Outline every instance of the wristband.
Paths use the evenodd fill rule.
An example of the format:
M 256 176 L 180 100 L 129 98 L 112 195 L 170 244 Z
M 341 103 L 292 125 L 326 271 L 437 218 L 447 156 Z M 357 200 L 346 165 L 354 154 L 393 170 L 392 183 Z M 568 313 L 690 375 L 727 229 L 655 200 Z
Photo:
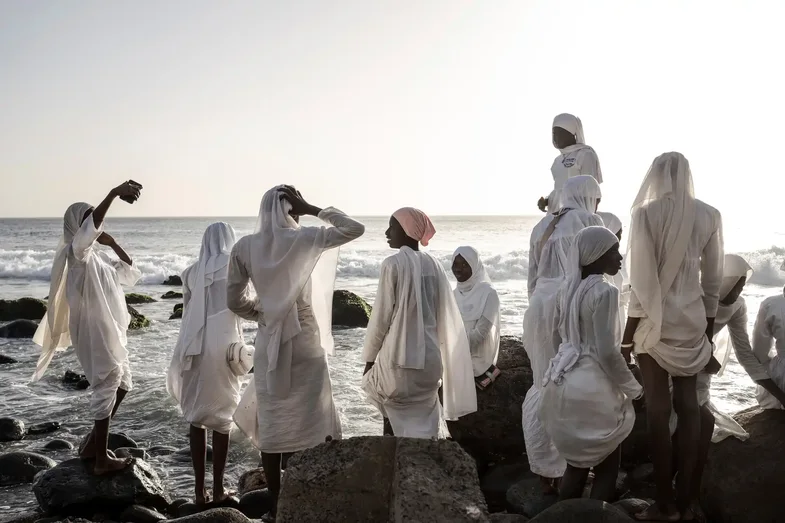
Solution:
M 626 344 L 622 343 L 621 346 L 621 348 L 625 348 L 625 349 L 629 348 L 633 348 L 634 347 L 634 343 L 630 343 Z

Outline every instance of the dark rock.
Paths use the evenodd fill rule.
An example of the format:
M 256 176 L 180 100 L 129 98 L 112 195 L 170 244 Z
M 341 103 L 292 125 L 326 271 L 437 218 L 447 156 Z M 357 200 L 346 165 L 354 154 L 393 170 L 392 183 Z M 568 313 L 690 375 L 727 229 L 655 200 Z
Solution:
M 16 359 L 0 354 L 0 364 L 11 364 L 19 362 Z
M 170 509 L 176 509 L 185 504 L 191 502 L 191 500 L 187 498 L 178 498 L 173 501 L 170 505 Z
M 71 442 L 61 439 L 55 439 L 50 441 L 44 445 L 43 449 L 47 451 L 68 450 L 73 450 L 74 446 Z
M 267 481 L 263 468 L 255 468 L 247 471 L 240 476 L 238 484 L 238 494 L 241 496 L 249 492 L 267 488 Z
M 174 512 L 177 517 L 181 517 L 193 515 L 207 510 L 207 507 L 204 505 L 198 505 L 193 502 L 189 500 L 185 503 L 183 503 L 177 507 L 175 512 Z
M 487 463 L 501 461 L 505 459 L 516 459 L 525 453 L 525 444 L 523 436 L 521 407 L 526 394 L 533 382 L 530 364 L 520 339 L 510 336 L 502 336 L 497 365 L 502 373 L 490 387 L 477 393 L 478 411 L 447 423 L 452 438 L 457 442 L 478 461 L 478 466 L 482 470 Z
M 731 437 L 711 446 L 701 488 L 701 504 L 709 521 L 740 523 L 778 521 L 783 519 L 783 504 L 777 501 L 779 493 L 785 491 L 785 455 L 782 451 L 785 434 L 785 410 L 764 410 L 753 408 L 737 413 L 734 418 L 750 435 L 749 439 L 743 442 Z
M 150 447 L 147 451 L 150 456 L 166 456 L 177 452 L 177 449 L 175 447 L 167 446 L 160 446 L 156 446 Z
M 62 380 L 64 384 L 68 386 L 77 390 L 84 390 L 90 387 L 89 382 L 84 374 L 80 374 L 75 372 L 71 370 L 66 370 Z
M 487 521 L 488 515 L 486 505 L 478 485 L 476 468 L 472 459 L 454 442 L 447 440 L 435 440 L 387 437 L 357 437 L 344 440 L 333 440 L 295 454 L 288 463 L 280 497 L 276 522 L 281 523 L 356 521 L 399 521 L 466 522 Z
M 158 301 L 150 296 L 142 294 L 136 293 L 127 293 L 125 296 L 127 305 L 131 305 L 146 304 Z
M 172 523 L 250 523 L 250 520 L 238 510 L 233 508 L 214 508 L 195 514 L 177 518 L 178 519 L 168 520 Z
M 131 330 L 136 330 L 144 328 L 149 327 L 150 321 L 144 316 L 137 311 L 129 305 L 127 305 L 128 311 L 131 316 L 131 320 L 128 329 Z
M 143 460 L 147 460 L 148 456 L 145 450 L 140 448 L 128 447 L 121 447 L 114 451 L 116 457 L 121 458 L 127 458 L 131 457 L 138 458 Z
M 0 486 L 4 486 L 25 483 L 32 483 L 37 473 L 55 467 L 56 462 L 49 458 L 38 454 L 22 451 L 14 451 L 0 454 Z
M 22 319 L 18 320 L 15 320 L 0 327 L 0 338 L 19 339 L 29 339 L 33 338 L 38 328 L 38 323 L 32 320 Z
M 41 320 L 46 313 L 47 305 L 45 301 L 33 298 L 26 297 L 15 300 L 0 300 L 0 321 L 11 321 L 20 319 L 33 320 Z
M 597 500 L 585 498 L 581 499 L 572 499 L 559 502 L 532 519 L 530 523 L 627 523 L 633 520 L 621 510 L 607 503 Z
M 24 423 L 20 420 L 12 418 L 0 418 L 0 442 L 17 441 L 23 439 L 26 433 Z
M 58 422 L 42 422 L 28 427 L 27 432 L 28 435 L 39 435 L 48 434 L 56 431 L 61 428 L 61 424 Z
M 91 463 L 76 458 L 62 463 L 36 477 L 32 488 L 40 507 L 47 512 L 67 515 L 88 516 L 100 511 L 115 512 L 134 504 L 164 510 L 170 505 L 163 484 L 154 469 L 144 461 L 136 459 L 132 464 L 120 471 L 102 476 L 95 476 L 90 469 Z
M 512 486 L 522 480 L 533 476 L 530 470 L 527 458 L 522 456 L 512 462 L 512 460 L 492 465 L 482 476 L 480 482 L 480 486 L 486 500 L 490 512 L 500 512 L 505 510 L 507 506 L 506 501 L 506 493 Z
M 179 461 L 191 461 L 191 454 L 190 447 L 186 447 L 176 451 L 173 455 L 173 458 Z M 206 447 L 206 462 L 212 462 L 213 456 L 213 448 L 209 443 Z
M 140 505 L 132 505 L 124 510 L 120 516 L 120 521 L 131 523 L 155 523 L 159 521 L 166 520 L 166 517 L 160 513 L 156 511 Z
M 332 314 L 332 326 L 355 327 L 367 327 L 371 312 L 371 306 L 363 299 L 357 295 L 349 291 L 343 290 L 336 290 L 333 295 Z
M 178 275 L 171 275 L 164 281 L 162 285 L 169 286 L 182 286 L 182 281 L 180 276 Z
M 173 291 L 169 291 L 162 295 L 161 299 L 169 300 L 174 299 L 183 299 L 183 293 L 181 292 Z
M 520 481 L 508 490 L 506 496 L 508 513 L 522 514 L 531 518 L 537 515 L 558 502 L 558 496 L 555 494 L 544 494 L 543 489 L 543 485 L 539 477 L 532 475 L 533 476 Z
M 517 514 L 501 513 L 494 513 L 490 515 L 489 519 L 491 523 L 526 523 L 530 521 L 526 516 L 521 515 Z
M 647 509 L 652 504 L 645 500 L 634 498 L 626 498 L 613 503 L 613 506 L 621 510 L 631 517 Z
M 181 319 L 183 315 L 184 308 L 184 304 L 180 303 L 179 303 L 174 306 L 172 315 L 171 315 L 169 319 L 171 320 L 176 319 Z
M 654 467 L 652 463 L 644 463 L 634 468 L 631 473 L 631 477 L 632 481 L 637 483 L 649 481 L 653 479 L 654 471 Z
M 138 444 L 131 438 L 127 434 L 123 433 L 112 433 L 110 432 L 108 440 L 108 449 L 114 451 L 121 448 L 138 448 Z
M 272 509 L 272 497 L 266 488 L 247 492 L 241 498 L 239 502 L 239 509 L 246 517 L 253 519 L 259 519 Z

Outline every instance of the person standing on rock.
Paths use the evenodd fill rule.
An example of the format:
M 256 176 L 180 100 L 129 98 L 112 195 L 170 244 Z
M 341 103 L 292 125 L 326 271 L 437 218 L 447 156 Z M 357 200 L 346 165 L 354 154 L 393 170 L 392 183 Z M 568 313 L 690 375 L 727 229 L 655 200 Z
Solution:
M 116 197 L 133 204 L 139 198 L 141 186 L 130 180 L 113 189 L 95 209 L 88 203 L 75 203 L 68 208 L 64 216 L 63 236 L 56 253 L 52 268 L 48 309 L 34 337 L 34 342 L 43 348 L 32 380 L 37 381 L 43 376 L 57 349 L 72 345 L 92 390 L 90 408 L 94 421 L 94 427 L 83 443 L 79 454 L 82 459 L 95 459 L 93 474 L 100 475 L 125 468 L 131 461 L 110 457 L 107 451 L 110 421 L 132 385 L 128 356 L 126 331 L 131 319 L 128 312 L 122 285 L 134 285 L 141 275 L 126 252 L 103 229 L 106 214 Z M 95 243 L 110 247 L 120 260 L 114 260 L 97 247 Z
M 500 370 L 496 367 L 500 343 L 500 304 L 498 295 L 490 280 L 477 250 L 469 246 L 461 246 L 453 253 L 452 271 L 458 283 L 454 293 L 457 304 L 461 314 L 469 341 L 476 386 L 479 390 L 483 390 L 492 384 L 500 374 Z
M 195 475 L 195 502 L 201 506 L 210 500 L 205 485 L 206 453 L 206 430 L 213 430 L 213 502 L 220 503 L 231 495 L 224 488 L 224 474 L 234 413 L 240 400 L 241 379 L 227 363 L 227 353 L 232 347 L 243 344 L 241 319 L 227 308 L 227 281 L 230 252 L 235 243 L 235 232 L 228 223 L 218 222 L 210 225 L 205 231 L 198 260 L 182 273 L 184 305 L 183 319 L 167 376 L 167 391 L 179 404 L 185 419 L 190 425 L 190 438 L 191 454 Z
M 420 244 L 427 246 L 436 230 L 426 213 L 407 206 L 395 212 L 390 219 L 386 235 L 389 246 L 399 251 L 382 262 L 378 288 L 366 334 L 362 357 L 366 363 L 361 385 L 370 402 L 378 408 L 384 420 L 385 434 L 401 437 L 438 438 L 441 418 L 454 420 L 478 410 L 471 354 L 463 320 L 445 272 L 438 259 L 418 249 Z M 443 413 L 440 413 L 439 392 L 440 384 L 443 390 Z
M 689 162 L 681 153 L 671 152 L 655 158 L 644 180 L 633 205 L 628 259 L 631 288 L 631 296 L 622 346 L 626 359 L 634 349 L 644 382 L 649 433 L 657 493 L 655 504 L 634 517 L 643 521 L 675 521 L 695 518 L 691 505 L 694 483 L 701 480 L 696 477 L 701 426 L 701 415 L 696 388 L 697 374 L 702 371 L 716 373 L 720 366 L 712 356 L 712 343 L 723 275 L 724 262 L 721 215 L 717 210 L 695 198 Z M 672 449 L 669 422 L 672 406 L 678 417 L 678 472 L 675 493 L 672 481 Z M 673 385 L 673 397 L 669 392 L 669 375 Z
M 308 203 L 294 187 L 282 184 L 267 191 L 262 199 L 256 232 L 239 240 L 232 250 L 229 263 L 227 302 L 229 309 L 239 316 L 259 324 L 254 357 L 254 374 L 234 415 L 235 422 L 261 451 L 263 466 L 274 502 L 270 516 L 275 516 L 280 488 L 280 474 L 291 454 L 323 443 L 327 437 L 341 438 L 341 423 L 334 404 L 326 354 L 333 354 L 331 309 L 339 246 L 359 238 L 365 230 L 363 225 L 333 207 L 322 209 Z M 300 226 L 298 219 L 304 215 L 316 216 L 333 227 Z M 253 284 L 257 298 L 252 300 L 248 292 L 248 282 Z

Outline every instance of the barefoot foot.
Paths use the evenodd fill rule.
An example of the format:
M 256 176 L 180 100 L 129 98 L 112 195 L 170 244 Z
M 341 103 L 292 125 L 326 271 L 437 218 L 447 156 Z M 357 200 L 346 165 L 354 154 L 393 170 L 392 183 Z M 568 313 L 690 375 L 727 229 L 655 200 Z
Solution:
M 634 514 L 634 519 L 638 521 L 670 522 L 676 522 L 681 521 L 681 515 L 675 506 L 670 506 L 662 507 L 656 503 L 639 513 Z
M 230 490 L 226 491 L 222 485 L 220 488 L 214 488 L 214 499 L 213 503 L 220 503 L 236 495 L 236 492 Z
M 203 489 L 201 493 L 197 493 L 195 496 L 194 503 L 201 506 L 211 502 L 211 497 L 209 492 L 207 489 Z
M 132 464 L 134 458 L 128 458 L 122 459 L 110 457 L 107 456 L 105 460 L 96 460 L 93 470 L 93 474 L 97 476 L 103 475 L 122 470 Z

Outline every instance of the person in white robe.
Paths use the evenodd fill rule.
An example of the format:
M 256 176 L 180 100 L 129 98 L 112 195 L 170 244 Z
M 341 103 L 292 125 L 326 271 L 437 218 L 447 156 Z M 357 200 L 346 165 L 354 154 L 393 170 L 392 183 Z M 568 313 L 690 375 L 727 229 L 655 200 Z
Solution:
M 622 270 L 608 278 L 619 291 L 619 318 L 622 332 L 625 326 L 627 306 L 629 302 L 630 290 L 629 281 L 624 263 L 622 266 Z M 623 233 L 623 228 L 621 220 L 614 213 L 597 211 L 597 213 L 603 220 L 605 226 L 615 234 L 621 243 Z
M 575 176 L 588 175 L 594 177 L 600 185 L 603 180 L 599 160 L 597 155 L 593 148 L 585 144 L 583 126 L 579 117 L 566 113 L 557 115 L 554 119 L 552 127 L 552 144 L 561 152 L 555 159 L 551 168 L 554 184 L 554 189 L 548 197 L 540 198 L 538 205 L 541 211 L 552 213 L 557 212 L 560 208 L 560 193 L 567 180 Z
M 757 384 L 757 400 L 762 409 L 784 409 L 785 403 L 785 289 L 780 293 L 764 300 L 761 305 L 754 325 L 752 347 L 755 358 L 762 365 L 765 372 L 765 378 L 762 371 L 755 376 L 751 375 Z M 785 271 L 785 262 L 780 270 Z
M 619 290 L 604 278 L 604 274 L 613 275 L 620 271 L 622 258 L 617 237 L 607 227 L 593 226 L 580 230 L 572 244 L 566 279 L 562 285 L 557 299 L 556 320 L 561 340 L 558 353 L 551 359 L 543 380 L 544 386 L 540 408 L 540 417 L 561 456 L 567 461 L 567 467 L 560 485 L 560 499 L 580 498 L 591 470 L 595 470 L 591 498 L 611 502 L 615 498 L 622 443 L 633 429 L 636 414 L 631 401 L 640 397 L 644 391 L 628 367 L 620 351 L 621 333 L 618 304 Z
M 569 265 L 569 252 L 577 232 L 589 226 L 602 226 L 603 222 L 596 212 L 601 196 L 599 184 L 592 176 L 577 176 L 567 181 L 563 189 L 561 210 L 555 214 L 547 214 L 534 228 L 531 235 L 529 250 L 528 286 L 529 304 L 524 314 L 523 337 L 524 347 L 530 359 L 533 375 L 533 384 L 527 393 L 522 406 L 522 421 L 527 457 L 532 471 L 543 479 L 543 486 L 546 492 L 555 493 L 557 480 L 563 475 L 566 465 L 543 426 L 538 415 L 544 375 L 550 361 L 557 353 L 560 341 L 554 321 L 557 293 L 565 277 L 565 270 Z
M 500 374 L 500 370 L 496 367 L 500 343 L 500 303 L 498 295 L 490 280 L 477 250 L 469 246 L 461 246 L 454 252 L 451 269 L 457 281 L 457 286 L 454 292 L 455 298 L 462 317 L 469 341 L 476 387 L 482 391 L 492 384 Z
M 241 377 L 234 373 L 227 362 L 227 354 L 230 346 L 243 341 L 241 319 L 227 308 L 227 281 L 230 252 L 235 243 L 235 232 L 228 223 L 218 222 L 208 226 L 203 236 L 198 260 L 182 273 L 184 309 L 180 331 L 167 375 L 167 391 L 178 403 L 185 419 L 189 423 L 191 454 L 195 477 L 195 502 L 200 505 L 210 501 L 205 486 L 206 452 L 206 430 L 213 431 L 213 502 L 221 502 L 231 494 L 224 489 L 224 474 L 229 448 L 229 438 L 233 422 L 233 415 L 240 399 Z
M 469 343 L 459 309 L 446 274 L 439 261 L 429 254 L 418 249 L 420 244 L 426 246 L 436 230 L 430 220 L 422 211 L 408 207 L 397 210 L 392 216 L 386 234 L 389 246 L 399 251 L 382 262 L 379 284 L 363 348 L 363 357 L 366 364 L 361 385 L 369 401 L 378 408 L 385 421 L 384 432 L 398 437 L 435 438 L 439 436 L 440 416 L 439 389 L 442 385 L 443 411 L 440 415 L 446 420 L 455 420 L 477 410 L 476 393 Z
M 33 340 L 43 348 L 32 380 L 37 381 L 43 376 L 57 350 L 73 346 L 91 388 L 90 409 L 95 425 L 80 447 L 79 454 L 82 459 L 94 459 L 93 474 L 100 475 L 124 468 L 130 461 L 111 457 L 107 451 L 110 420 L 115 414 L 124 397 L 133 387 L 128 357 L 126 331 L 131 320 L 122 286 L 133 286 L 142 275 L 128 255 L 104 229 L 104 218 L 113 201 L 119 197 L 133 204 L 139 196 L 140 187 L 131 182 L 125 182 L 111 191 L 95 209 L 88 203 L 75 203 L 68 208 L 64 216 L 63 236 L 53 262 L 47 313 L 41 321 Z M 120 260 L 112 259 L 95 244 L 110 247 Z
M 337 209 L 330 207 L 322 209 L 307 203 L 294 187 L 282 184 L 267 191 L 262 199 L 256 232 L 239 240 L 231 251 L 227 289 L 227 304 L 230 310 L 244 319 L 257 322 L 259 327 L 255 345 L 253 378 L 246 389 L 234 417 L 235 422 L 260 450 L 273 504 L 270 516 L 275 516 L 280 488 L 280 473 L 290 454 L 318 445 L 328 438 L 341 439 L 341 423 L 335 407 L 326 355 L 335 353 L 332 335 L 332 300 L 339 247 L 363 235 L 365 227 Z M 332 226 L 300 226 L 299 218 L 306 215 L 316 217 Z M 249 293 L 249 281 L 257 293 L 255 300 Z
M 717 314 L 724 259 L 721 216 L 717 210 L 695 198 L 689 162 L 682 154 L 673 152 L 661 155 L 653 161 L 633 205 L 628 256 L 631 295 L 622 348 L 626 358 L 633 349 L 642 374 L 647 397 L 647 414 L 657 493 L 655 504 L 635 516 L 638 520 L 671 521 L 694 518 L 692 503 L 693 482 L 700 482 L 696 470 L 701 421 L 696 385 L 697 374 L 712 360 L 712 343 L 714 320 Z M 675 493 L 672 484 L 672 452 L 669 425 L 672 404 L 678 418 L 678 473 Z M 673 384 L 673 399 L 668 392 L 669 375 Z

